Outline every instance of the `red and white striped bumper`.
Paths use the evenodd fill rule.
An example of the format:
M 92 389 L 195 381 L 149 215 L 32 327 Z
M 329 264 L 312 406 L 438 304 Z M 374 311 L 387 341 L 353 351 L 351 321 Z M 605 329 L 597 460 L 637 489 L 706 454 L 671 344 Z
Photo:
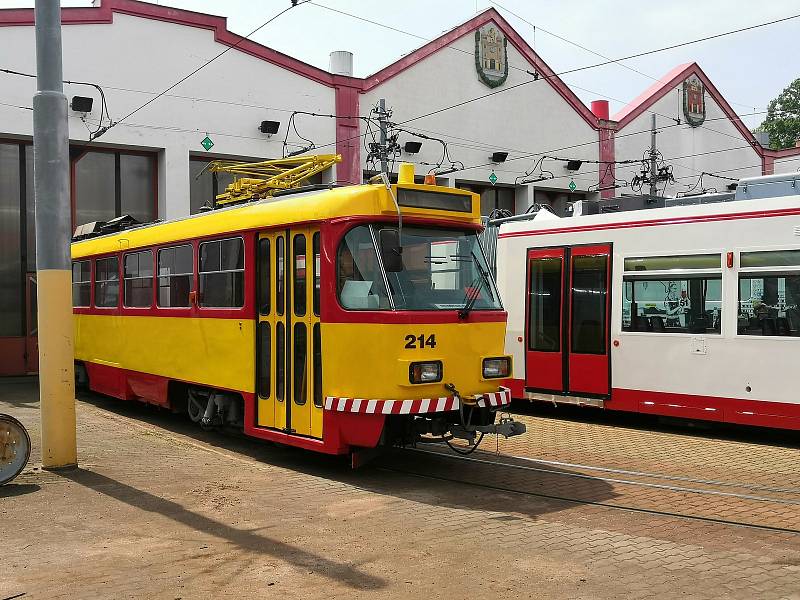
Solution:
M 331 411 L 370 414 L 419 414 L 451 411 L 459 409 L 459 399 L 452 397 L 447 397 L 420 399 L 398 400 L 365 399 L 359 398 L 325 397 L 325 409 Z M 511 401 L 510 388 L 500 387 L 499 391 L 484 394 L 478 398 L 475 404 L 480 407 L 492 407 L 497 408 L 509 405 Z M 465 402 L 465 406 L 470 406 L 471 404 Z

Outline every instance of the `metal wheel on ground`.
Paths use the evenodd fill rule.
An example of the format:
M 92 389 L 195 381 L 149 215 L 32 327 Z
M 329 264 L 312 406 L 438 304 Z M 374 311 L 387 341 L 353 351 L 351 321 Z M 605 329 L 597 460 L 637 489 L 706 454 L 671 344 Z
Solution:
M 23 470 L 29 460 L 31 448 L 30 438 L 25 428 L 17 419 L 5 414 L 0 414 L 0 485 L 10 482 Z

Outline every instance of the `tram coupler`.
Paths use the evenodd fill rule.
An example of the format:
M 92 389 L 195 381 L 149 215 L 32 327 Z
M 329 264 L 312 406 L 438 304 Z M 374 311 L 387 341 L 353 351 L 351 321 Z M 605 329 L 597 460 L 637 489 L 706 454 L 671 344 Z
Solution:
M 478 432 L 479 433 L 494 435 L 501 435 L 506 438 L 520 435 L 526 432 L 526 424 L 518 422 L 508 415 L 503 415 L 500 419 L 498 423 L 483 425 L 463 425 L 453 424 L 451 428 L 451 433 L 453 437 L 466 440 L 471 444 L 473 443 Z

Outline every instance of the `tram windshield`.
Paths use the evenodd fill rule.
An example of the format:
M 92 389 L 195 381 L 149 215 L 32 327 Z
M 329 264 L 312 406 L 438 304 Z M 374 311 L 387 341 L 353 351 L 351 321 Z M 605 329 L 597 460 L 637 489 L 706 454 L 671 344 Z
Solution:
M 389 272 L 385 270 L 377 249 L 381 230 L 392 229 L 396 231 L 397 227 L 380 225 L 362 225 L 349 231 L 340 244 L 337 262 L 337 291 L 342 307 L 351 310 L 461 310 L 468 306 L 471 310 L 500 310 L 502 306 L 475 231 L 470 231 L 412 226 L 402 227 L 402 269 Z

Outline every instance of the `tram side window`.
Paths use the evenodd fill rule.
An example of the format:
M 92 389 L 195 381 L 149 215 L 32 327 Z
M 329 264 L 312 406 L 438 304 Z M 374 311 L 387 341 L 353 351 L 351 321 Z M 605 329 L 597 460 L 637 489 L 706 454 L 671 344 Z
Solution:
M 292 276 L 294 287 L 294 309 L 295 315 L 301 317 L 306 315 L 306 279 L 307 275 L 306 252 L 306 237 L 302 234 L 296 234 L 293 239 L 293 272 Z
M 348 231 L 339 247 L 337 262 L 337 291 L 341 304 L 345 309 L 358 310 L 388 310 L 390 306 L 385 284 L 379 265 L 371 232 L 369 226 L 360 226 Z
M 94 288 L 95 302 L 95 306 L 106 308 L 118 306 L 119 290 L 119 266 L 117 257 L 108 257 L 110 258 L 97 259 L 95 265 L 95 283 Z
M 153 299 L 153 254 L 151 250 L 126 254 L 124 258 L 124 294 L 123 303 L 125 307 L 151 307 Z
M 191 291 L 193 282 L 193 250 L 190 244 L 160 249 L 158 253 L 158 307 L 190 307 L 189 295 Z
M 662 276 L 625 276 L 623 295 L 623 330 L 656 333 L 705 333 L 720 334 L 721 328 L 722 294 L 721 275 L 713 274 L 666 278 Z
M 737 331 L 740 335 L 765 336 L 800 337 L 800 250 L 742 252 L 740 259 L 739 289 Z
M 313 327 L 313 383 L 314 387 L 313 394 L 313 401 L 315 406 L 319 408 L 323 407 L 322 382 L 322 365 L 321 340 L 320 323 L 315 323 Z
M 270 238 L 263 238 L 258 241 L 257 257 L 258 261 L 257 277 L 258 279 L 258 310 L 261 315 L 269 315 L 270 311 L 270 270 L 271 266 L 270 261 Z
M 573 258 L 571 292 L 572 296 L 571 351 L 584 354 L 606 354 L 606 325 L 605 320 L 607 296 L 607 256 L 577 256 Z
M 91 283 L 91 262 L 87 260 L 85 261 L 77 261 L 72 263 L 72 298 L 74 307 L 86 307 L 90 306 Z
M 200 243 L 199 269 L 200 307 L 226 308 L 241 308 L 244 304 L 244 244 L 241 238 L 228 239 Z
M 320 316 L 320 285 L 321 281 L 320 276 L 320 268 L 321 264 L 320 255 L 320 232 L 314 232 L 312 239 L 313 278 L 313 315 Z
M 530 350 L 545 352 L 556 352 L 560 351 L 562 277 L 562 259 L 555 257 L 543 257 L 541 258 L 531 258 L 529 266 L 529 340 Z

